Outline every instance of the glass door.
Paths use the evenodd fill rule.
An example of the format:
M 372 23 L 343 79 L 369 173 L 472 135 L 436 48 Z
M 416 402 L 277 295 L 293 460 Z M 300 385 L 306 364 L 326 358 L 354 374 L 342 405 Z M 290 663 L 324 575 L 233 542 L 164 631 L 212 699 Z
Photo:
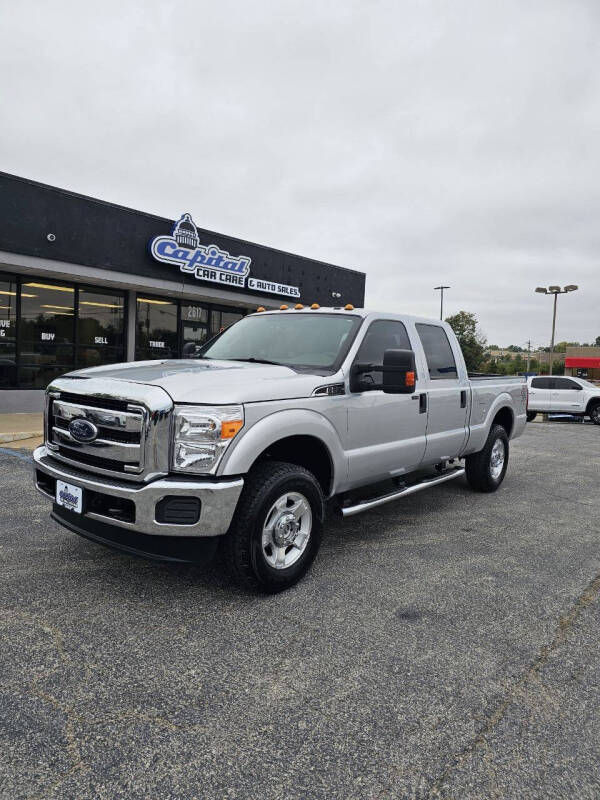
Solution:
M 196 303 L 182 303 L 181 308 L 180 331 L 180 351 L 183 358 L 193 356 L 197 348 L 205 342 L 208 337 L 208 311 L 207 307 Z

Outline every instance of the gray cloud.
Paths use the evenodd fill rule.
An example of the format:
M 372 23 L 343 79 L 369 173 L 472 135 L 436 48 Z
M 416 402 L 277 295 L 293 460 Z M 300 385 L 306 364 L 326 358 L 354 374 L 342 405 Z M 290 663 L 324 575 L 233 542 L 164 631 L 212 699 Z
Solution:
M 557 338 L 589 341 L 600 334 L 600 159 L 600 72 L 597 67 L 600 8 L 595 0 L 444 2 L 177 2 L 4 3 L 0 11 L 0 150 L 3 170 L 171 217 L 190 209 L 202 226 L 366 271 L 368 306 L 435 316 L 439 301 L 432 288 L 441 281 L 449 285 L 447 311 L 474 310 L 490 340 L 500 343 L 548 343 L 551 301 L 532 292 L 537 284 L 578 283 L 582 290 L 560 300 Z

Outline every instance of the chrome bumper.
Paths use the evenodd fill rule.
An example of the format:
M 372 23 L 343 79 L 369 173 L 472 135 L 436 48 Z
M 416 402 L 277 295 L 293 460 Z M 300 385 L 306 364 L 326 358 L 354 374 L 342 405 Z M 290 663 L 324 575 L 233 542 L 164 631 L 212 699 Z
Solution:
M 92 476 L 75 468 L 69 467 L 55 460 L 45 446 L 40 446 L 33 452 L 35 485 L 39 492 L 54 501 L 54 497 L 42 488 L 38 480 L 37 471 L 87 490 L 121 499 L 132 501 L 135 505 L 135 522 L 128 522 L 93 512 L 83 513 L 83 518 L 121 527 L 132 532 L 161 536 L 182 537 L 207 537 L 223 535 L 227 532 L 243 486 L 243 478 L 234 478 L 224 481 L 209 480 L 203 481 L 168 477 L 143 485 L 121 482 Z M 199 521 L 192 525 L 166 524 L 157 522 L 155 518 L 156 503 L 165 497 L 175 495 L 198 497 L 201 504 Z

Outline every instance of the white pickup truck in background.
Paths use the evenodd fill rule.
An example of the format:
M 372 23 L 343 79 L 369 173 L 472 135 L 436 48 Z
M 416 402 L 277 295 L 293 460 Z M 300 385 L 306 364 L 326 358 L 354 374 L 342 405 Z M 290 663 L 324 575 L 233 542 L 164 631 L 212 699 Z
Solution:
M 528 405 L 527 420 L 532 421 L 540 412 L 547 413 L 561 413 L 582 416 L 588 416 L 594 424 L 600 425 L 600 387 L 596 386 L 588 381 L 577 377 L 550 376 L 528 377 Z

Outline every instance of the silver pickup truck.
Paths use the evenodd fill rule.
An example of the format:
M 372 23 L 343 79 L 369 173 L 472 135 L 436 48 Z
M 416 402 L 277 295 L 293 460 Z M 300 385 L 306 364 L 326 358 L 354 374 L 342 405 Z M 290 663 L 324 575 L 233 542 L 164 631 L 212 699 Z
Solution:
M 308 569 L 321 543 L 326 501 L 346 517 L 465 475 L 473 490 L 494 492 L 504 479 L 511 440 L 525 428 L 527 391 L 524 379 L 469 378 L 457 339 L 447 323 L 345 307 L 329 309 L 315 307 L 249 314 L 198 350 L 194 359 L 119 364 L 71 372 L 48 386 L 45 419 L 45 444 L 34 452 L 36 488 L 53 501 L 52 518 L 82 536 L 139 555 L 180 562 L 200 562 L 212 556 L 219 542 L 232 574 L 244 585 L 274 593 L 294 584 Z

